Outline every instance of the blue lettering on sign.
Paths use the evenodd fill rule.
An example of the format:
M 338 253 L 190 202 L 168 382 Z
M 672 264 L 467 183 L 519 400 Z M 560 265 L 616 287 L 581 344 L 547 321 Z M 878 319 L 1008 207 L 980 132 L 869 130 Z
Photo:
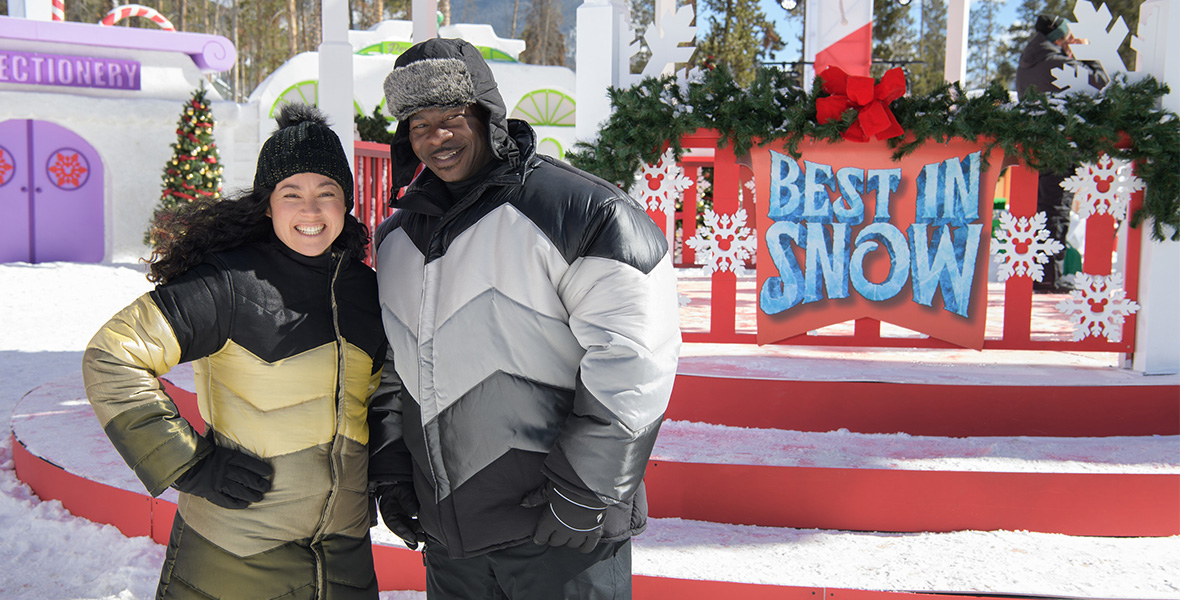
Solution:
M 779 152 L 771 151 L 771 179 L 767 215 L 774 221 L 764 234 L 767 248 L 778 275 L 766 278 L 759 292 L 759 307 L 765 314 L 777 314 L 802 304 L 849 297 L 851 288 L 870 302 L 894 299 L 910 282 L 913 302 L 930 307 L 936 292 L 941 292 L 945 309 L 964 318 L 969 314 L 971 289 L 983 231 L 979 213 L 980 177 L 980 151 L 923 166 L 916 178 L 915 222 L 904 233 L 890 222 L 890 205 L 901 181 L 901 168 L 865 170 L 847 166 L 834 171 L 832 166 L 804 160 L 800 163 Z M 887 254 L 889 269 L 884 281 L 871 281 L 863 269 L 866 259 L 881 249 Z M 865 196 L 871 192 L 875 198 L 873 221 L 854 234 L 852 227 L 865 223 Z M 802 248 L 803 264 L 798 261 L 794 248 Z

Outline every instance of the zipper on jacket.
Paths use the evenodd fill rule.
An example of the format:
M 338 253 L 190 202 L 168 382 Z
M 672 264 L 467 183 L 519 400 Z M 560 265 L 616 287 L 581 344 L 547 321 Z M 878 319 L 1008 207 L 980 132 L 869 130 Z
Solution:
M 343 406 L 341 382 L 345 366 L 345 355 L 343 341 L 339 323 L 339 313 L 336 295 L 336 282 L 345 262 L 340 253 L 333 251 L 331 255 L 329 286 L 328 290 L 337 357 L 337 368 L 335 373 L 334 390 L 335 420 L 329 454 L 329 462 L 331 487 L 313 537 L 311 546 L 316 560 L 317 580 L 316 600 L 321 600 L 326 590 L 321 583 L 326 583 L 323 551 L 315 552 L 314 548 L 325 538 L 324 528 L 338 496 L 339 478 L 337 462 L 339 450 L 341 411 Z

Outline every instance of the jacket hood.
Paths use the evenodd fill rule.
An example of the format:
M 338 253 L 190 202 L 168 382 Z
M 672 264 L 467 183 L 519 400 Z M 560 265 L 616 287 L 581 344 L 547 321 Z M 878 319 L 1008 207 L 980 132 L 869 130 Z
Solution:
M 516 152 L 516 159 L 501 162 L 487 174 L 486 178 L 489 183 L 495 185 L 519 185 L 524 182 L 536 161 L 536 133 L 528 123 L 517 119 L 509 119 L 507 133 Z M 448 211 L 438 203 L 437 196 L 449 193 L 444 182 L 432 173 L 425 173 L 416 178 L 402 197 L 392 194 L 388 204 L 391 208 L 437 217 L 441 217 Z M 378 246 L 375 235 L 374 247 Z
M 396 60 L 394 69 L 386 79 L 387 106 L 392 114 L 403 113 L 406 118 L 399 121 L 391 143 L 392 181 L 394 191 L 411 182 L 420 163 L 410 144 L 407 126 L 408 116 L 424 108 L 462 106 L 472 99 L 486 111 L 489 147 L 494 159 L 516 163 L 520 153 L 508 131 L 506 106 L 490 68 L 477 48 L 462 39 L 433 38 L 412 46 Z

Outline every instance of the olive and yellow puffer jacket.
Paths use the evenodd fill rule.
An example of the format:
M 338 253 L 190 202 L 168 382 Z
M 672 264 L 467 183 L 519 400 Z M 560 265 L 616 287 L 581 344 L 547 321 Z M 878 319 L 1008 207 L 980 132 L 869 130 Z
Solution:
M 337 584 L 376 591 L 369 540 L 370 506 L 367 491 L 368 399 L 379 381 L 386 345 L 381 326 L 373 270 L 336 250 L 314 259 L 298 254 L 273 238 L 215 254 L 199 266 L 144 295 L 116 315 L 92 338 L 83 358 L 83 372 L 87 394 L 108 437 L 151 494 L 157 496 L 211 449 L 209 438 L 200 436 L 180 415 L 156 378 L 181 363 L 193 361 L 200 415 L 213 432 L 215 445 L 233 447 L 268 462 L 274 469 L 273 486 L 261 500 L 242 510 L 228 510 L 191 494 L 180 494 L 178 520 L 161 583 L 161 597 L 187 597 L 164 588 L 177 586 L 214 597 L 271 598 L 303 587 L 291 597 L 355 597 L 322 591 Z M 288 579 L 291 569 L 309 574 L 288 582 L 257 582 L 257 572 L 217 568 L 218 561 L 240 565 L 242 557 L 255 557 L 255 563 Z M 185 550 L 201 559 L 186 573 Z M 178 540 L 184 528 L 199 535 Z

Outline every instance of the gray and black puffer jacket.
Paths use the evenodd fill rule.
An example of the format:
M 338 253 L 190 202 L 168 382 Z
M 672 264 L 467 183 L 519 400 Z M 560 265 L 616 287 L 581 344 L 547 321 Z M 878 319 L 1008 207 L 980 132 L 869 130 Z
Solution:
M 393 205 L 398 210 L 378 228 L 374 252 L 383 320 L 392 355 L 371 408 L 370 478 L 377 482 L 413 480 L 421 506 L 422 528 L 453 557 L 466 557 L 530 541 L 542 509 L 521 507 L 522 498 L 548 481 L 608 504 L 604 538 L 617 541 L 643 530 L 647 518 L 642 478 L 671 393 L 681 343 L 675 274 L 662 232 L 636 202 L 613 185 L 550 158 L 535 154 L 535 132 L 524 122 L 512 120 L 488 127 L 491 135 L 500 159 L 484 181 L 452 204 L 447 186 L 427 169 Z M 416 159 L 394 164 L 403 173 L 417 166 Z M 497 130 L 512 136 L 497 139 Z

